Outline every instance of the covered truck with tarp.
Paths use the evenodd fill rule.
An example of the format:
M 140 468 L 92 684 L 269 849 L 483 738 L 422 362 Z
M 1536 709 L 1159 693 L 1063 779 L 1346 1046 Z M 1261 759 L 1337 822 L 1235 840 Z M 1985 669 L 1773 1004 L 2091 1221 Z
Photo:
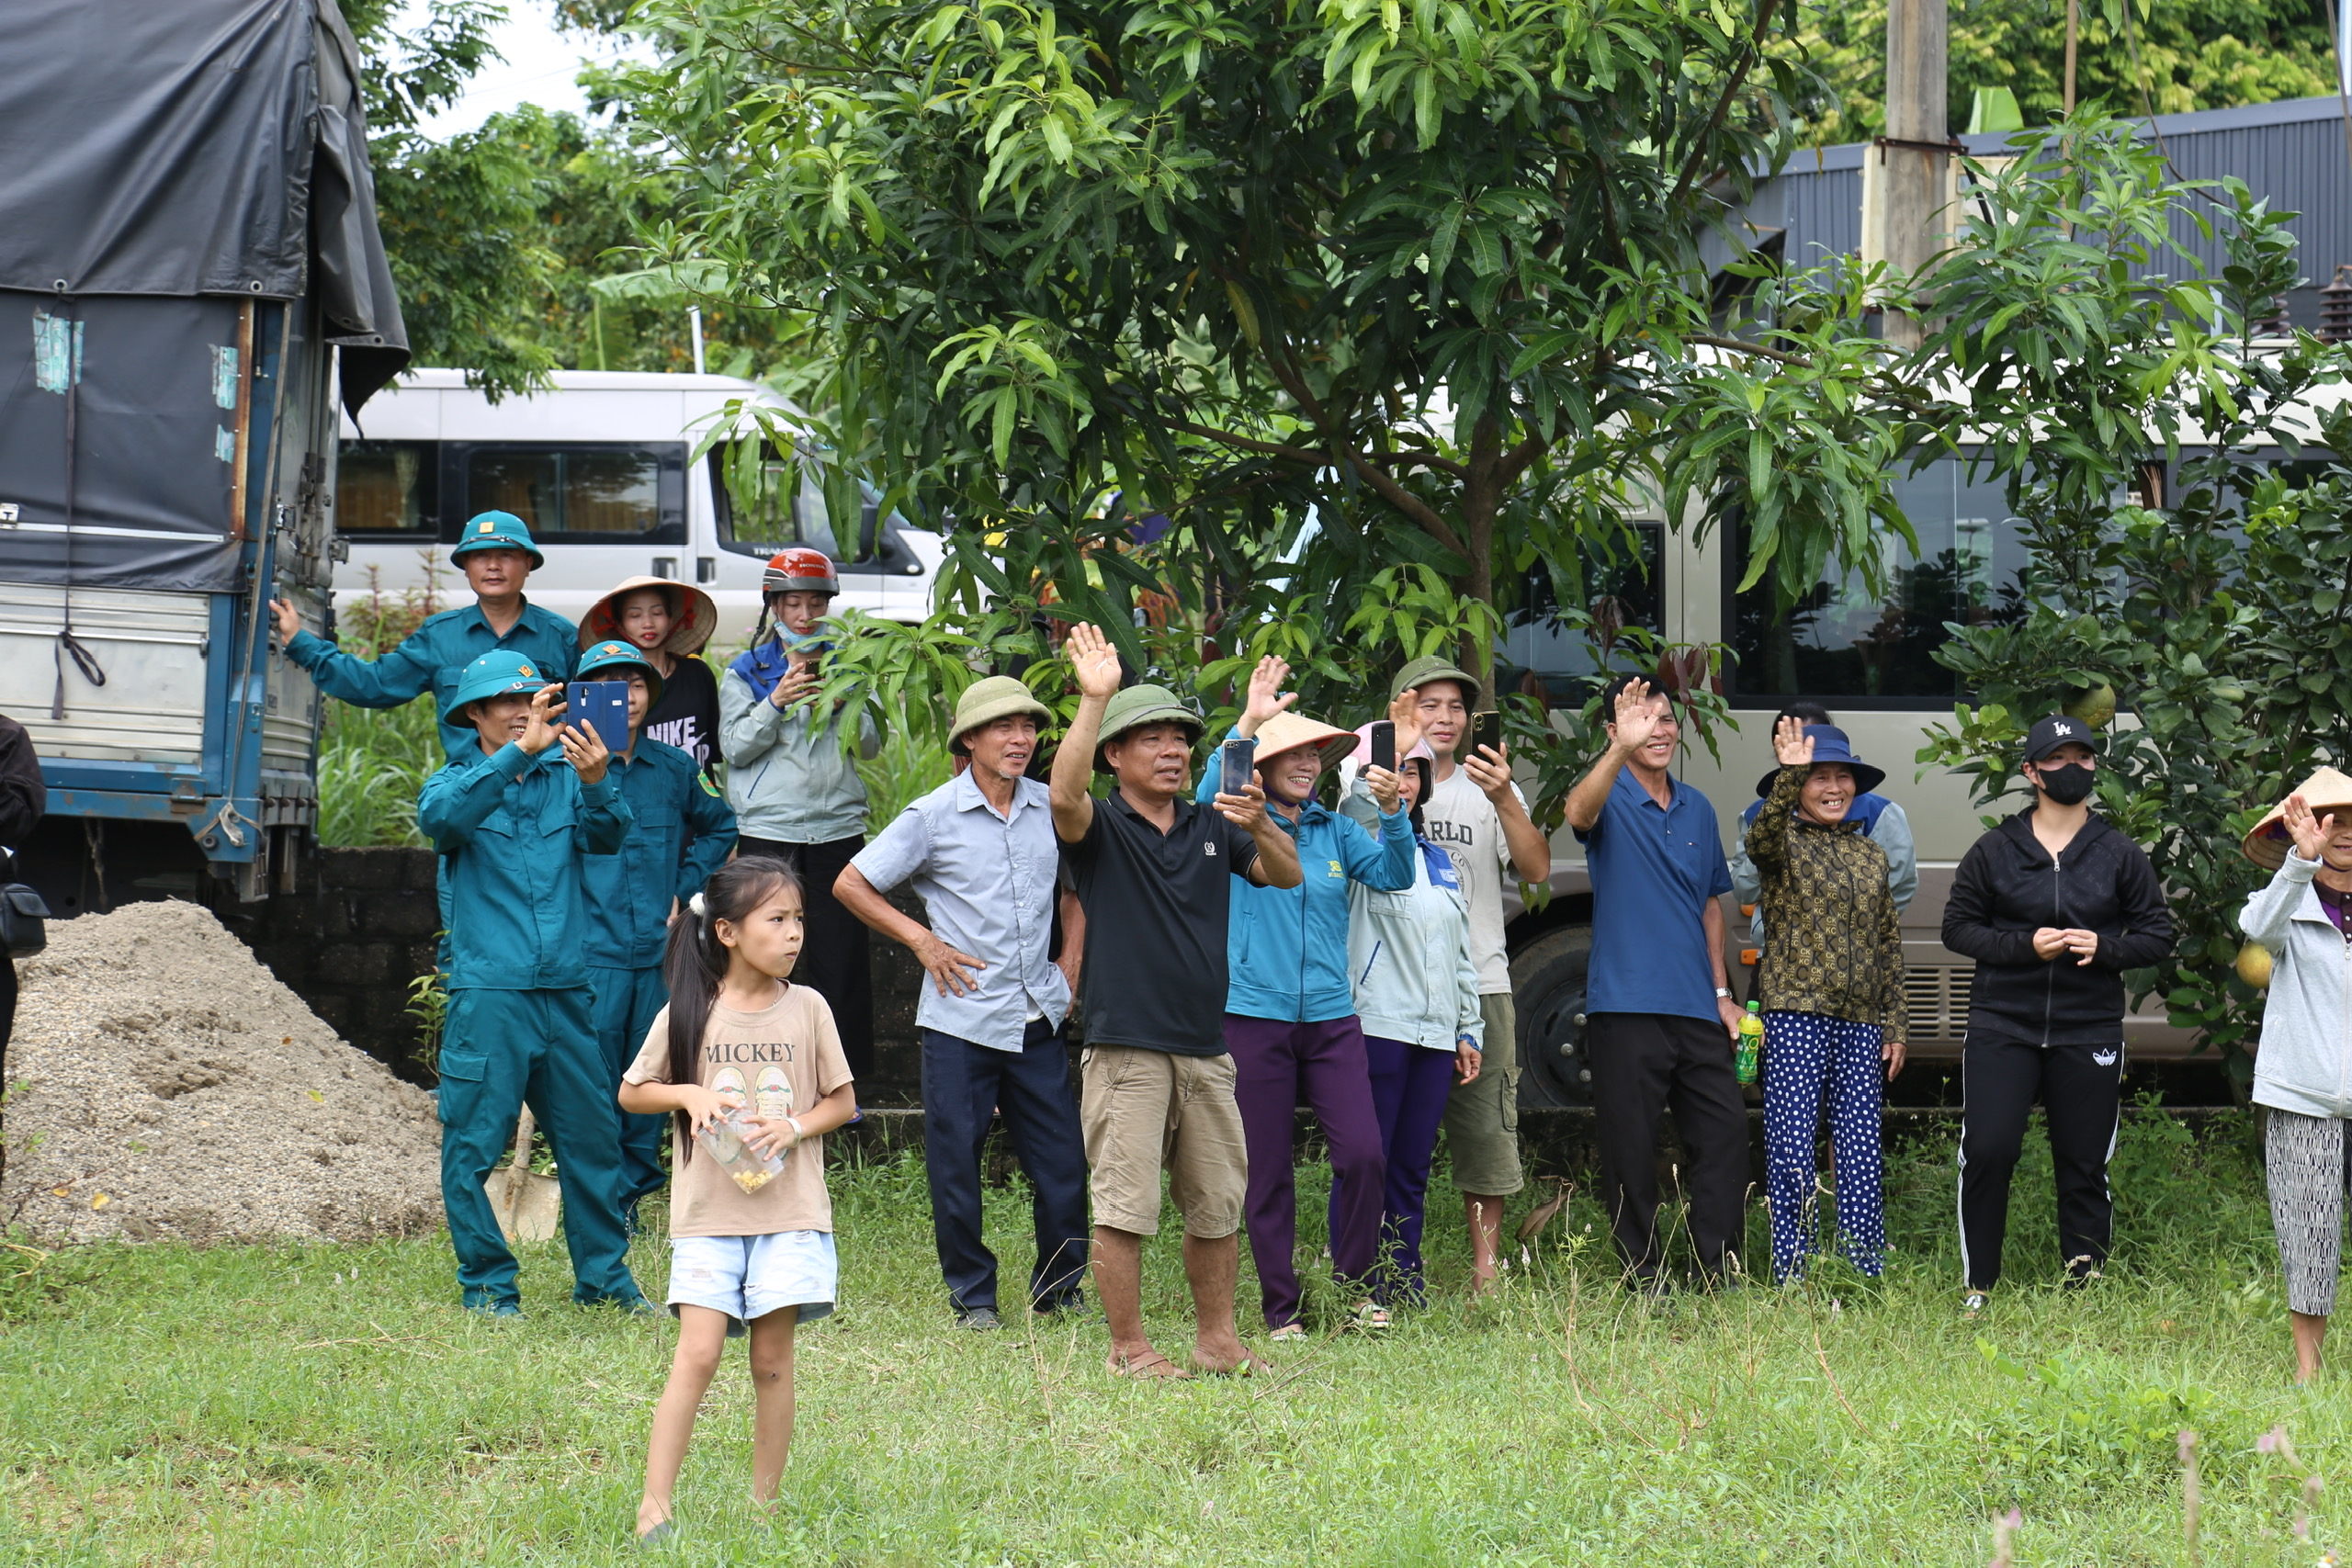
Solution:
M 138 895 L 106 875 L 175 890 L 209 874 L 248 900 L 290 882 L 292 859 L 316 818 L 317 693 L 275 644 L 268 598 L 290 598 L 314 627 L 323 615 L 336 547 L 332 513 L 339 402 L 353 413 L 407 362 L 406 337 L 377 225 L 356 43 L 332 0 L 8 0 L 0 15 L 0 709 L 29 728 L 50 790 L 40 852 L 54 889 L 61 852 L 81 858 L 80 890 L 63 889 L 69 910 Z

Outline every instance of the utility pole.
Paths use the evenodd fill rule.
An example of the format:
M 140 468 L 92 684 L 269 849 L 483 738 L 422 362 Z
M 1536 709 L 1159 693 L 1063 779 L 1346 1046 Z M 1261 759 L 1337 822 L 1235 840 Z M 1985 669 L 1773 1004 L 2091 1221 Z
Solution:
M 1948 27 L 1946 0 L 1891 0 L 1888 17 L 1884 133 L 1867 153 L 1877 186 L 1876 201 L 1867 204 L 1878 232 L 1864 235 L 1864 256 L 1884 260 L 1896 274 L 1907 276 L 1924 267 L 1948 243 L 1947 191 L 1950 140 L 1947 91 Z M 1905 349 L 1917 346 L 1925 333 L 1920 320 L 1890 308 L 1883 316 L 1883 337 Z

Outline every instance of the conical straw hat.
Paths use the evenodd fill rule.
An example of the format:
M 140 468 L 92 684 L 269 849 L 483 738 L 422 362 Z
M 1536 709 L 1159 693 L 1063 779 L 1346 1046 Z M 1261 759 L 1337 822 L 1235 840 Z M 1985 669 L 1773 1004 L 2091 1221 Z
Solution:
M 1261 764 L 1270 757 L 1295 749 L 1310 746 L 1317 748 L 1321 764 L 1328 767 L 1346 758 L 1356 746 L 1355 734 L 1285 710 L 1266 721 L 1258 730 L 1254 761 Z
M 2352 778 L 2332 767 L 2321 767 L 2291 793 L 2302 795 L 2315 815 L 2324 817 L 2333 812 L 2352 820 Z M 2242 840 L 2243 852 L 2256 864 L 2274 871 L 2284 863 L 2291 840 L 2284 826 L 2285 803 L 2276 806 Z

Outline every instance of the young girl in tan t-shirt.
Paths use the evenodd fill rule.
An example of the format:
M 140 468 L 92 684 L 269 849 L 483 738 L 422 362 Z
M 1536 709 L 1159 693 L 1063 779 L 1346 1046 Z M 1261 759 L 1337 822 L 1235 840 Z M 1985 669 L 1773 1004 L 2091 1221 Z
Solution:
M 680 1344 L 654 1416 L 637 1528 L 640 1540 L 655 1543 L 673 1536 L 672 1495 L 702 1398 L 717 1371 L 725 1339 L 748 1334 L 755 1392 L 753 1502 L 763 1508 L 775 1499 L 790 1443 L 794 1415 L 793 1349 L 795 1325 L 831 1313 L 838 1274 L 820 1136 L 855 1115 L 854 1088 L 829 1007 L 820 995 L 787 980 L 804 942 L 801 889 L 788 869 L 774 859 L 746 855 L 718 871 L 673 924 L 664 966 L 672 1002 L 655 1021 L 618 1093 L 625 1111 L 673 1114 L 672 1272 L 668 1301 L 680 1322 Z M 784 1158 L 783 1170 L 745 1189 L 695 1137 L 732 1109 L 747 1112 L 740 1142 L 757 1156 Z

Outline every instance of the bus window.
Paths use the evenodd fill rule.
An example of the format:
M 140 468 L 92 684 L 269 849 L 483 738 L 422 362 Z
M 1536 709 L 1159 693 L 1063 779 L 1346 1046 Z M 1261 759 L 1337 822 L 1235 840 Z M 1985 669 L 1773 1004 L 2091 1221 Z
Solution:
M 1962 695 L 1954 674 L 1931 657 L 1949 638 L 1946 623 L 1986 624 L 2018 615 L 2018 585 L 2027 557 L 2020 521 L 2007 513 L 2004 484 L 1972 480 L 1963 460 L 1947 458 L 1890 480 L 1895 499 L 1917 536 L 1919 551 L 1890 561 L 1886 587 L 1873 593 L 1857 574 L 1827 575 L 1785 615 L 1777 613 L 1769 586 L 1733 592 L 1748 547 L 1744 526 L 1735 531 L 1736 547 L 1726 554 L 1726 622 L 1733 628 L 1725 689 L 1736 707 L 1770 707 L 1801 695 L 1832 703 L 1879 702 L 1889 707 L 1943 707 Z
M 582 444 L 566 446 L 484 446 L 469 447 L 463 457 L 469 515 L 496 508 L 522 518 L 539 542 L 582 544 L 684 543 L 682 446 Z
M 1505 635 L 1496 649 L 1499 684 L 1507 688 L 1529 676 L 1543 684 L 1549 706 L 1579 707 L 1601 682 L 1601 666 L 1587 636 L 1561 620 L 1551 571 L 1538 568 L 1527 577 L 1521 606 L 1507 615 Z M 1663 632 L 1660 585 L 1664 546 L 1664 525 L 1647 520 L 1631 525 L 1634 546 L 1615 557 L 1590 558 L 1583 564 L 1591 612 L 1597 619 L 1613 615 L 1619 625 Z
M 435 442 L 349 439 L 340 444 L 334 508 L 338 533 L 366 541 L 400 542 L 411 539 L 429 543 L 436 538 L 439 527 L 438 460 Z

